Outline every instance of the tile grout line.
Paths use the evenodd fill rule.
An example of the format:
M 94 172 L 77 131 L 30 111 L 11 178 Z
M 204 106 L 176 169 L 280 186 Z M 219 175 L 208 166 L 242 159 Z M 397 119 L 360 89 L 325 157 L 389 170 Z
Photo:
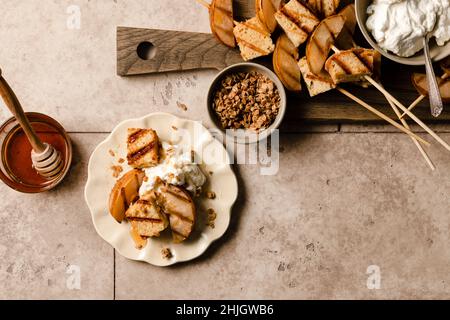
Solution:
M 113 300 L 116 300 L 116 252 L 114 248 L 113 249 Z
M 342 124 L 338 124 L 338 127 L 336 131 L 322 131 L 324 132 L 316 131 L 291 131 L 281 132 L 281 134 L 289 135 L 290 134 L 318 134 L 341 133 L 372 133 L 393 134 L 401 134 L 402 132 L 391 131 L 387 131 L 379 130 L 381 131 L 373 130 L 367 130 L 347 131 L 343 131 L 342 128 Z M 81 132 L 73 132 L 69 131 L 66 133 L 71 134 L 109 134 L 112 132 L 93 132 L 89 131 Z M 444 130 L 436 130 L 434 131 L 438 134 L 445 134 L 450 133 L 450 131 Z M 416 131 L 416 133 L 422 134 L 427 132 L 423 131 Z

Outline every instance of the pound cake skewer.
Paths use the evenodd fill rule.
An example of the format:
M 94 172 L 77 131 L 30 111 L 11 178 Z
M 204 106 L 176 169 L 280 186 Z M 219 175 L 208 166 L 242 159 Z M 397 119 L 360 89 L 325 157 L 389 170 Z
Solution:
M 420 126 L 428 133 L 439 143 L 446 149 L 450 152 L 450 146 L 422 121 L 416 116 L 411 112 L 401 103 L 394 97 L 369 75 L 365 75 L 364 78 L 370 83 L 386 97 L 390 100 L 410 117 L 414 121 Z M 331 47 L 335 52 L 339 52 L 340 50 L 333 46 Z

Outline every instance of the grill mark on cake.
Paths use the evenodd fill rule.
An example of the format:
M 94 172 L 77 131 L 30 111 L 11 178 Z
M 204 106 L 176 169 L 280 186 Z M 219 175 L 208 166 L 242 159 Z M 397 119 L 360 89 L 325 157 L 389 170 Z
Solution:
M 127 154 L 127 158 L 128 162 L 135 162 L 152 149 L 153 149 L 154 145 L 154 142 L 150 142 L 150 143 L 144 146 L 140 149 L 135 152 L 128 155 Z
M 237 42 L 251 49 L 252 50 L 264 55 L 266 55 L 270 52 L 267 52 L 264 50 L 242 39 L 243 38 L 236 37 Z
M 335 63 L 347 74 L 352 74 L 351 69 L 342 61 L 341 61 L 337 55 L 336 55 L 331 58 L 331 61 Z
M 311 31 L 301 22 L 301 18 L 312 20 L 313 20 L 316 24 L 317 20 L 309 15 L 303 14 L 299 14 L 290 12 L 286 7 L 282 7 L 280 10 L 287 18 L 299 28 L 306 33 L 309 34 Z M 298 18 L 296 17 L 299 16 Z
M 132 143 L 134 142 L 141 136 L 145 133 L 145 130 L 143 129 L 139 129 L 137 130 L 130 135 L 128 137 L 128 143 Z
M 269 36 L 269 33 L 266 31 L 246 22 L 243 22 L 242 25 L 249 29 L 250 29 L 256 32 L 261 34 L 266 37 L 267 36 Z
M 150 206 L 153 205 L 153 202 L 149 201 L 150 200 L 139 199 L 139 200 L 135 202 L 138 204 L 146 205 Z
M 366 52 L 363 50 L 356 50 L 352 52 L 358 60 L 370 71 L 372 70 L 370 60 L 368 59 L 370 59 L 367 55 L 365 56 L 362 55 Z
M 326 83 L 334 85 L 334 84 L 331 79 L 329 79 L 315 75 L 311 73 L 306 75 L 306 78 L 313 81 L 319 81 L 326 82 Z
M 163 221 L 164 220 L 153 218 L 148 218 L 132 217 L 128 217 L 128 220 L 132 221 L 141 222 L 145 222 L 158 223 L 162 223 Z

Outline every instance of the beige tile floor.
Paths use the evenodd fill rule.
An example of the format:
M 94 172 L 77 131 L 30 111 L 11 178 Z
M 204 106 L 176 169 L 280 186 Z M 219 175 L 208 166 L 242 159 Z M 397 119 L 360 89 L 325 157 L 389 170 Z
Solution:
M 304 125 L 296 133 L 282 134 L 279 173 L 274 176 L 261 176 L 257 165 L 235 165 L 240 184 L 240 197 L 233 213 L 232 223 L 226 235 L 195 261 L 164 269 L 123 259 L 95 233 L 83 196 L 88 157 L 93 149 L 119 121 L 157 111 L 164 111 L 208 123 L 203 106 L 204 92 L 215 72 L 201 71 L 121 79 L 115 75 L 115 26 L 122 25 L 208 32 L 208 17 L 204 9 L 187 1 L 126 0 L 70 1 L 3 0 L 0 39 L 5 44 L 0 51 L 0 67 L 27 110 L 47 113 L 59 120 L 70 132 L 75 145 L 75 158 L 70 177 L 55 191 L 40 195 L 21 195 L 0 184 L 0 298 L 139 299 L 172 298 L 450 298 L 449 252 L 450 210 L 450 154 L 437 145 L 430 147 L 430 153 L 438 168 L 434 173 L 429 170 L 408 138 L 382 125 Z M 67 7 L 75 3 L 80 6 L 82 22 L 80 31 L 66 28 Z M 380 266 L 382 288 L 370 291 L 367 286 L 367 268 L 372 265 Z M 81 275 L 79 290 L 70 285 L 73 268 Z M 450 142 L 450 125 L 440 125 L 435 128 Z M 7 110 L 0 104 L 0 122 L 9 117 Z M 176 105 L 178 100 L 190 108 L 184 113 Z

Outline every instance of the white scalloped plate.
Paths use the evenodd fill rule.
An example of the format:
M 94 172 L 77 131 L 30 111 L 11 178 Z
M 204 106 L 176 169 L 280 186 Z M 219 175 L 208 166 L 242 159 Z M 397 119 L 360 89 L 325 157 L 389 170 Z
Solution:
M 231 167 L 229 155 L 223 145 L 213 137 L 209 131 L 198 122 L 184 119 L 165 113 L 153 113 L 142 118 L 127 120 L 119 124 L 105 141 L 99 144 L 92 154 L 88 165 L 88 178 L 85 188 L 85 199 L 91 213 L 94 225 L 99 235 L 116 249 L 120 254 L 129 259 L 143 261 L 159 266 L 166 266 L 185 261 L 191 260 L 201 255 L 208 248 L 211 243 L 221 237 L 225 232 L 229 225 L 232 207 L 237 198 L 238 190 L 237 180 Z M 208 179 L 205 189 L 216 192 L 216 199 L 212 200 L 201 197 L 196 200 L 198 216 L 194 232 L 187 241 L 180 244 L 173 244 L 169 230 L 163 233 L 160 238 L 149 239 L 146 247 L 141 250 L 136 249 L 130 234 L 130 225 L 126 222 L 119 223 L 109 214 L 108 203 L 110 192 L 116 181 L 112 176 L 111 166 L 117 163 L 117 159 L 122 158 L 126 159 L 126 146 L 127 130 L 131 127 L 155 129 L 162 141 L 170 141 L 175 144 L 192 148 L 198 156 L 197 161 L 204 172 L 207 173 Z M 206 208 L 213 208 L 216 212 L 215 229 L 206 225 Z M 162 248 L 169 248 L 174 256 L 168 260 L 163 258 L 161 252 Z M 132 168 L 122 164 L 125 173 Z M 113 158 L 110 153 L 110 149 L 117 155 Z

